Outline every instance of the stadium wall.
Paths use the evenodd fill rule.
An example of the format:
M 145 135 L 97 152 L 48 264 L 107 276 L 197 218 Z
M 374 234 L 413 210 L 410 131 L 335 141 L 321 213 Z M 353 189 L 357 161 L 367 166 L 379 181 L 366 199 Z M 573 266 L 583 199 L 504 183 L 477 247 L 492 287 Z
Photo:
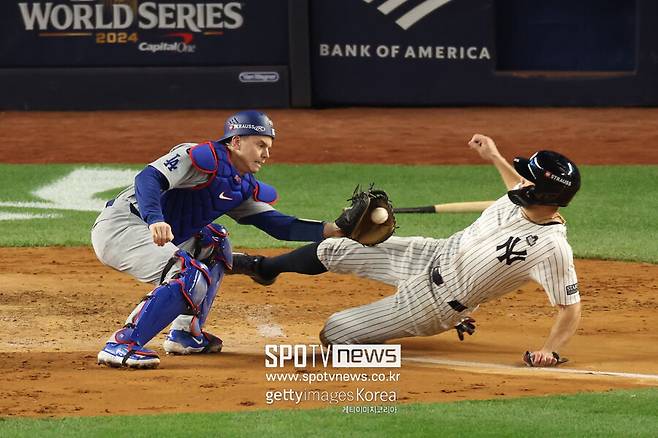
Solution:
M 416 106 L 459 105 L 656 105 L 658 101 L 658 3 L 653 0 L 386 0 L 250 0 L 222 2 L 203 0 L 161 2 L 134 0 L 21 0 L 0 3 L 0 109 L 102 109 L 288 107 L 367 105 Z

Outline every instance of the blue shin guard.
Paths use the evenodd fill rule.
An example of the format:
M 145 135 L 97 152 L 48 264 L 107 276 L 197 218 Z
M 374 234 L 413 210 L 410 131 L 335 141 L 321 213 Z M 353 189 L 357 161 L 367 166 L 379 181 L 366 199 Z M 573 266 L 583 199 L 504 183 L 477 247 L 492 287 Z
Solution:
M 207 318 L 225 273 L 225 268 L 223 264 L 218 263 L 210 270 L 210 282 L 204 299 L 199 308 L 199 313 L 193 317 L 190 327 L 190 332 L 195 336 L 200 336 L 202 332 L 202 328 Z
M 226 270 L 232 268 L 232 248 L 228 236 L 228 231 L 224 226 L 212 223 L 202 229 L 197 236 L 197 247 L 195 251 L 195 256 L 204 253 L 208 254 L 204 260 L 210 268 L 210 278 L 205 300 L 201 303 L 198 314 L 194 316 L 189 328 L 190 332 L 195 336 L 202 336 L 202 328 L 205 323 Z
M 181 266 L 180 272 L 168 282 L 157 287 L 145 299 L 136 310 L 127 328 L 133 329 L 130 333 L 126 332 L 127 341 L 143 346 L 175 319 L 180 313 L 186 313 L 194 315 L 200 315 L 203 303 L 206 299 L 211 283 L 211 274 L 204 264 L 194 259 L 187 253 L 179 250 L 174 255 Z
M 189 338 L 196 342 L 188 352 L 189 347 L 177 352 L 181 353 L 213 351 L 220 351 L 222 344 L 219 338 L 202 332 L 201 328 L 207 317 L 224 274 L 225 267 L 231 263 L 231 249 L 226 238 L 228 255 L 223 254 L 224 259 L 211 259 L 212 267 L 210 270 L 206 265 L 192 258 L 187 252 L 180 250 L 174 254 L 175 264 L 180 265 L 180 272 L 167 282 L 155 288 L 134 310 L 130 316 L 125 327 L 114 333 L 98 356 L 98 363 L 115 367 L 154 368 L 158 366 L 159 360 L 157 353 L 144 347 L 156 335 L 182 313 L 193 315 L 192 330 L 194 337 Z M 186 338 L 191 337 L 185 332 L 181 332 Z M 201 348 L 197 348 L 199 343 L 201 343 Z

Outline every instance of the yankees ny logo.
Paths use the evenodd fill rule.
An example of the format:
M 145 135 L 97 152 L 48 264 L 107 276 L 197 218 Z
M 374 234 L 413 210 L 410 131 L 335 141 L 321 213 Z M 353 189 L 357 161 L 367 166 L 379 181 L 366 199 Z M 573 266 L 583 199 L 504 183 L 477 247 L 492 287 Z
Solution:
M 178 165 L 180 156 L 181 155 L 177 154 L 175 156 L 165 161 L 164 164 L 168 169 L 170 171 L 172 171 L 176 169 Z
M 507 265 L 511 265 L 514 261 L 522 261 L 526 259 L 527 254 L 527 250 L 519 251 L 514 251 L 514 248 L 518 243 L 521 239 L 517 237 L 509 237 L 509 239 L 503 244 L 496 247 L 496 250 L 505 249 L 505 253 L 502 255 L 497 257 L 500 262 L 505 261 Z

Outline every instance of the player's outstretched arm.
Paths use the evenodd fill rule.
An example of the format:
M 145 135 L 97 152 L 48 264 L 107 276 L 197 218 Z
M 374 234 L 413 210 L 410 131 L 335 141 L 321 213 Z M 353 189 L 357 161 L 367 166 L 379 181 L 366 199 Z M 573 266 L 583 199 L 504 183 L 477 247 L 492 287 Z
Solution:
M 474 150 L 484 159 L 491 162 L 499 172 L 503 181 L 508 189 L 512 189 L 516 185 L 523 179 L 515 170 L 511 164 L 500 154 L 495 143 L 491 138 L 481 134 L 475 134 L 468 143 L 469 147 Z
M 569 305 L 558 305 L 558 313 L 549 335 L 544 345 L 541 350 L 532 352 L 533 362 L 533 366 L 553 366 L 557 364 L 557 360 L 552 353 L 557 352 L 559 353 L 576 331 L 581 317 L 581 302 Z
M 335 237 L 343 237 L 343 233 L 334 222 L 325 222 L 314 220 L 302 219 L 282 213 L 270 207 L 264 211 L 255 210 L 254 205 L 241 205 L 238 209 L 234 209 L 227 214 L 239 223 L 244 224 L 252 225 L 260 229 L 278 240 L 299 241 L 314 241 L 318 242 L 326 238 Z M 254 204 L 254 203 L 250 201 L 243 204 Z M 248 214 L 252 211 L 256 211 L 256 213 Z M 255 204 L 262 204 L 257 202 Z

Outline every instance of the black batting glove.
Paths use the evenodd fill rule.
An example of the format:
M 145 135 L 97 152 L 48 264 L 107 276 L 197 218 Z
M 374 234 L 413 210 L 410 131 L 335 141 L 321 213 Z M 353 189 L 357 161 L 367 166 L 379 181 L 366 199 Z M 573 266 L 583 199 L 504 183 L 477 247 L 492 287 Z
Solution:
M 473 335 L 476 329 L 475 322 L 474 318 L 468 317 L 464 317 L 466 318 L 462 318 L 460 322 L 454 326 L 457 332 L 460 342 L 464 340 L 464 333 L 467 333 L 469 335 Z

